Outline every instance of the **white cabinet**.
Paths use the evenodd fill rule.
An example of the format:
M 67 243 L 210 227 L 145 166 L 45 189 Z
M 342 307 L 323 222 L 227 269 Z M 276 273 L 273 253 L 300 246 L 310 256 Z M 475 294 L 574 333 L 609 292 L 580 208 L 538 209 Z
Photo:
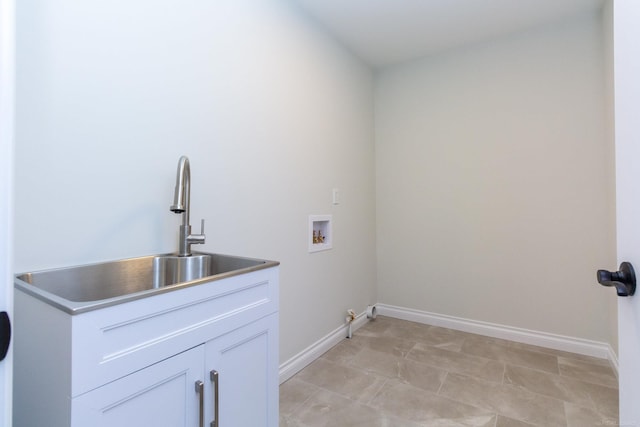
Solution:
M 233 331 L 207 343 L 206 348 L 206 368 L 208 383 L 206 396 L 213 396 L 214 402 L 210 405 L 206 405 L 206 425 L 215 418 L 215 408 L 218 408 L 218 427 L 235 426 L 278 426 L 278 363 L 268 349 L 277 346 L 277 316 L 272 315 L 264 319 Z M 217 375 L 219 397 L 215 403 L 214 376 Z
M 277 400 L 278 378 L 276 361 L 270 351 L 277 342 L 277 315 L 273 314 L 223 335 L 204 344 L 143 369 L 76 398 L 73 403 L 72 425 L 104 427 L 137 427 L 147 425 L 172 427 L 179 426 L 199 426 L 201 414 L 204 426 L 212 426 L 214 420 L 218 420 L 217 426 L 278 426 Z
M 14 426 L 19 427 L 42 425 L 54 427 L 119 426 L 199 426 L 202 411 L 202 425 L 210 427 L 218 412 L 218 427 L 276 427 L 278 423 L 278 266 L 256 271 L 76 315 L 68 314 L 16 289 L 15 307 Z M 210 374 L 217 371 L 218 394 Z M 202 394 L 195 386 L 202 381 Z
M 179 426 L 199 426 L 199 396 L 195 387 L 196 382 L 202 380 L 202 365 L 204 357 L 204 346 L 199 346 L 122 378 L 76 398 L 73 402 L 73 426 L 114 427 L 164 426 L 168 427 Z

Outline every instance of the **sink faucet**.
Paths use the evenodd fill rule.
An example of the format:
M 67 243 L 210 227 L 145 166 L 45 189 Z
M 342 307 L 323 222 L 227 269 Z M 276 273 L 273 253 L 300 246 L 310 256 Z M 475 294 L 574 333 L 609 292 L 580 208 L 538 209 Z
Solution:
M 201 244 L 205 243 L 204 226 L 204 219 L 201 220 L 201 229 L 200 234 L 191 234 L 191 225 L 189 224 L 190 204 L 190 168 L 189 159 L 185 156 L 181 156 L 179 160 L 177 171 L 174 201 L 170 208 L 171 211 L 178 214 L 182 214 L 182 225 L 180 226 L 179 241 L 179 247 L 178 256 L 191 256 L 191 244 Z

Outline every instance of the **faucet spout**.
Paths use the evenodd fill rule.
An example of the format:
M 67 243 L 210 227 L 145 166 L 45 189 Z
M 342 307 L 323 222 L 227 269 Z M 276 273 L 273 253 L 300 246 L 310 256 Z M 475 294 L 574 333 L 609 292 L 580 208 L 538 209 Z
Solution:
M 189 159 L 185 156 L 181 156 L 178 164 L 174 197 L 173 203 L 170 207 L 171 211 L 177 214 L 182 214 L 182 225 L 180 226 L 179 247 L 178 256 L 191 256 L 191 244 L 201 244 L 205 243 L 204 226 L 204 220 L 202 220 L 200 234 L 191 234 L 190 215 L 190 166 Z
M 173 204 L 170 206 L 170 210 L 178 214 L 183 213 L 183 225 L 189 225 L 190 193 L 190 166 L 189 159 L 185 156 L 181 156 L 178 164 Z

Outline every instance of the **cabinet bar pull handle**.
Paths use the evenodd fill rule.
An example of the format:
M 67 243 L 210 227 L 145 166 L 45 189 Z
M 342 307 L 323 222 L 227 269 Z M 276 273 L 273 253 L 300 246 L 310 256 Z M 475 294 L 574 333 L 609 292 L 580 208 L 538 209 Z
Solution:
M 196 391 L 199 395 L 199 425 L 200 427 L 204 427 L 204 383 L 200 380 L 196 381 L 195 386 Z
M 214 406 L 214 420 L 210 424 L 211 427 L 219 427 L 219 374 L 215 369 L 210 372 L 210 379 L 213 383 L 214 393 L 214 398 L 213 402 Z

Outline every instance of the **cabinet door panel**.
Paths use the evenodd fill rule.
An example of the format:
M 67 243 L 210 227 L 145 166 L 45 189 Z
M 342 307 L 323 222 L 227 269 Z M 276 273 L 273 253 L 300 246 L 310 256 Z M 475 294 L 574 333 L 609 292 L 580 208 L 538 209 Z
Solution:
M 212 370 L 219 372 L 219 394 L 218 398 L 219 412 L 218 427 L 243 427 L 278 426 L 278 363 L 277 348 L 278 344 L 277 327 L 278 316 L 275 314 L 233 331 L 207 343 L 206 352 L 207 374 Z M 214 420 L 214 402 L 207 405 L 207 422 Z M 212 383 L 208 381 L 208 391 L 205 395 L 213 397 Z
M 120 427 L 127 426 L 136 427 L 148 425 L 173 427 L 178 426 L 197 426 L 199 421 L 199 397 L 196 391 L 195 382 L 203 379 L 203 367 L 204 347 L 199 346 L 141 370 L 76 398 L 73 403 L 72 422 L 74 426 L 89 426 Z

